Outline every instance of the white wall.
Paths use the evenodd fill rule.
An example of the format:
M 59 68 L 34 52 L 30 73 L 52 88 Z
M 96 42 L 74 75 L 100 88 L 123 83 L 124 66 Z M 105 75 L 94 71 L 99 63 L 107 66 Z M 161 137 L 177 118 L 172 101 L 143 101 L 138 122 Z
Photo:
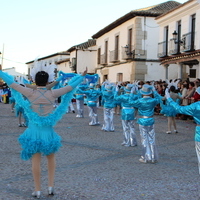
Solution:
M 156 80 L 162 79 L 162 81 L 165 77 L 165 71 L 164 67 L 159 64 L 161 63 L 151 62 L 147 62 L 149 63 L 145 63 L 148 65 L 147 70 L 147 74 L 145 76 L 145 81 L 149 81 L 153 80 L 158 81 Z
M 109 80 L 113 82 L 116 82 L 117 78 L 117 74 L 120 73 L 124 74 L 123 75 L 123 81 L 129 81 L 130 79 L 131 69 L 132 63 L 128 63 L 124 64 L 118 65 L 109 69 Z
M 61 71 L 65 73 L 72 73 L 72 71 L 70 67 L 69 66 L 69 61 L 67 62 L 63 62 L 57 65 L 58 68 L 56 69 L 59 71 Z
M 145 42 L 145 48 L 147 51 L 147 59 L 158 59 L 157 54 L 157 49 L 159 33 L 159 27 L 154 18 L 146 18 L 146 26 L 143 26 L 145 32 L 146 30 L 147 34 L 147 40 Z M 145 23 L 144 21 L 143 23 Z
M 47 65 L 45 66 L 49 66 L 51 64 L 55 64 L 55 62 L 66 59 L 70 57 L 69 55 L 57 55 L 47 58 L 45 58 L 39 61 L 40 62 L 44 62 L 42 63 Z M 27 65 L 29 70 L 31 68 L 34 67 L 34 63 L 31 63 Z
M 15 67 L 11 68 L 9 68 L 3 69 L 3 71 L 8 73 L 9 74 L 13 76 L 18 76 L 21 77 L 19 76 L 26 78 L 27 80 L 27 78 L 26 74 L 24 74 L 20 73 L 15 70 Z
M 83 51 L 84 50 L 78 50 L 77 55 L 77 59 L 78 57 L 77 62 L 78 60 L 77 65 L 77 73 L 81 73 L 82 72 L 86 69 L 87 66 L 88 70 L 88 73 L 95 73 L 95 69 L 97 64 L 96 65 L 97 61 L 97 51 L 95 50 L 90 50 L 92 51 L 87 50 Z

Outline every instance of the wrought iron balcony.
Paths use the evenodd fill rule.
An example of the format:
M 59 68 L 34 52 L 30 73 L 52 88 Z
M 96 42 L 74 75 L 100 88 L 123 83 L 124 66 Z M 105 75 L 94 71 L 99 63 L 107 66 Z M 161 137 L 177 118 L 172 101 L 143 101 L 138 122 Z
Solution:
M 172 38 L 171 38 L 168 44 L 169 49 L 168 47 L 169 51 L 168 54 L 171 55 L 179 54 L 180 52 L 180 44 L 179 43 L 175 43 L 174 39 Z
M 135 56 L 135 52 L 134 45 L 127 45 L 124 47 L 122 47 L 122 52 L 121 50 L 122 54 L 122 59 L 124 60 L 133 59 Z
M 115 63 L 115 62 L 119 62 L 119 50 L 112 50 L 114 51 L 110 51 L 110 62 Z
M 100 64 L 103 65 L 107 65 L 108 63 L 107 58 L 107 54 L 105 53 L 101 55 L 100 58 Z
M 183 35 L 183 38 L 184 44 L 181 49 L 181 51 L 185 51 L 183 52 L 190 51 L 194 51 L 195 49 L 195 33 L 190 32 L 188 33 Z
M 164 41 L 159 43 L 158 44 L 158 54 L 157 55 L 159 58 L 166 57 L 168 52 L 168 42 Z

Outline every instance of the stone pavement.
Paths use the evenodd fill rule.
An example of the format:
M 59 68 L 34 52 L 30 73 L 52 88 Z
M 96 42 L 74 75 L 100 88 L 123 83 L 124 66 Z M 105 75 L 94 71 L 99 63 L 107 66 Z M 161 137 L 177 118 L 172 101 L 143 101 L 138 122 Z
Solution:
M 195 124 L 190 120 L 185 121 L 177 120 L 178 134 L 173 134 L 169 135 L 165 133 L 167 129 L 167 119 L 163 116 L 155 116 L 155 120 L 156 140 L 160 158 L 158 163 L 154 164 L 143 164 L 138 161 L 141 151 L 141 147 L 138 126 L 136 123 L 136 131 L 139 145 L 136 147 L 127 147 L 121 146 L 122 138 L 122 129 L 120 116 L 116 114 L 114 120 L 115 128 L 115 132 L 105 132 L 101 131 L 101 126 L 88 126 L 88 113 L 86 107 L 85 112 L 85 118 L 75 118 L 76 114 L 70 113 L 66 114 L 62 120 L 56 125 L 55 129 L 62 137 L 62 142 L 63 146 L 57 154 L 57 165 L 55 181 L 55 187 L 56 195 L 51 197 L 47 196 L 47 178 L 46 157 L 42 159 L 42 199 L 61 200 L 161 200 L 195 200 L 199 199 L 200 190 L 199 183 L 199 178 L 196 153 L 194 146 L 194 136 Z M 34 199 L 31 195 L 33 188 L 33 181 L 31 171 L 31 161 L 24 161 L 20 159 L 20 148 L 17 139 L 25 128 L 18 126 L 18 120 L 11 111 L 10 105 L 0 103 L 0 189 L 0 200 L 27 200 Z M 101 107 L 99 110 L 99 120 L 102 125 L 103 119 L 103 111 Z

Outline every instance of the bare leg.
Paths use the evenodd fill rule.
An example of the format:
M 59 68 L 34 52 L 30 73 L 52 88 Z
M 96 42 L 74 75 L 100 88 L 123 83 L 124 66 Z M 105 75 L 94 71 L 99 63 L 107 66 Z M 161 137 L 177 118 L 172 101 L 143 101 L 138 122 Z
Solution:
M 172 117 L 172 123 L 174 127 L 174 130 L 177 130 L 176 127 L 175 117 Z
M 48 185 L 49 187 L 53 187 L 54 185 L 55 167 L 56 169 L 55 154 L 51 154 L 47 156 L 48 164 Z
M 14 109 L 15 103 L 12 103 L 11 106 L 11 111 L 14 112 Z
M 19 124 L 23 123 L 22 122 L 22 113 L 20 111 L 18 116 L 19 118 Z
M 172 117 L 168 117 L 168 131 L 172 132 L 171 131 L 172 121 Z
M 39 153 L 37 153 L 33 155 L 32 160 L 32 171 L 34 182 L 35 187 L 35 191 L 40 191 L 41 189 L 40 177 L 41 171 L 40 165 L 41 161 L 41 154 Z

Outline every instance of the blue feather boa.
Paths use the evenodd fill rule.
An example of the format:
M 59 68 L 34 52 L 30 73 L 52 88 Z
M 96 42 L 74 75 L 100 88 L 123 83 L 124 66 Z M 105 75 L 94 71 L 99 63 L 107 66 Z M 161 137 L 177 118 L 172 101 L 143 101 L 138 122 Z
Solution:
M 69 92 L 62 96 L 62 100 L 59 106 L 51 113 L 47 116 L 40 116 L 35 112 L 31 109 L 31 105 L 29 101 L 28 100 L 24 100 L 23 95 L 17 91 L 13 89 L 12 88 L 12 93 L 15 99 L 20 106 L 24 108 L 24 111 L 30 122 L 36 125 L 41 126 L 55 126 L 56 124 L 62 117 L 66 112 L 68 108 L 70 102 L 73 97 L 73 96 L 76 91 L 76 87 Z M 74 76 L 70 81 L 68 85 L 69 85 L 81 77 L 77 76 Z

